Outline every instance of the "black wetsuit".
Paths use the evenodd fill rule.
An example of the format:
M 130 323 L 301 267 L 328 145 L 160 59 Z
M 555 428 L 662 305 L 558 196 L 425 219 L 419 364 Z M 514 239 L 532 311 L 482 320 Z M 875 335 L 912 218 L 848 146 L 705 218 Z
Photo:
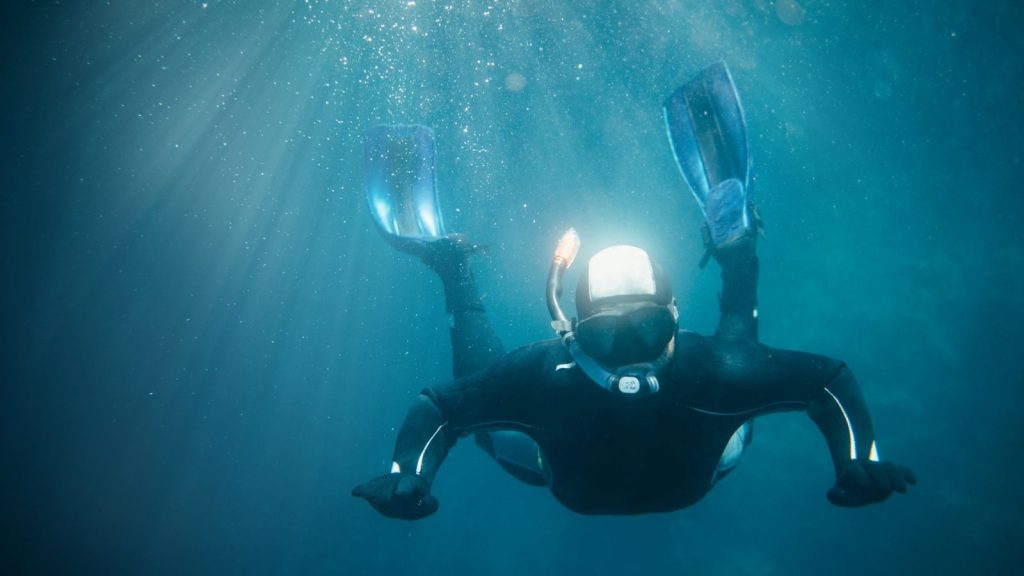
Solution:
M 448 451 L 458 438 L 481 430 L 520 430 L 535 440 L 551 473 L 550 490 L 567 508 L 587 514 L 628 514 L 671 511 L 695 503 L 711 488 L 722 451 L 738 427 L 755 416 L 772 412 L 802 410 L 811 416 L 827 440 L 837 472 L 852 459 L 874 457 L 874 436 L 869 416 L 852 373 L 842 362 L 818 355 L 772 349 L 757 342 L 756 297 L 757 259 L 751 254 L 723 265 L 722 316 L 716 336 L 708 337 L 685 331 L 678 332 L 673 360 L 657 393 L 636 397 L 610 392 L 588 379 L 558 338 L 533 344 L 504 355 L 479 302 L 468 268 L 445 277 L 446 299 L 454 320 L 452 335 L 456 381 L 425 389 L 412 407 L 398 436 L 392 472 L 416 474 L 430 482 Z

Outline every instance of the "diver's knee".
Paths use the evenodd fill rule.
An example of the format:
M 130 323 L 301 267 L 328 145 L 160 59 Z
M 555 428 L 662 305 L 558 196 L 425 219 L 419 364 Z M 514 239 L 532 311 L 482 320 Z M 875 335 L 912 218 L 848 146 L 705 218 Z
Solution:
M 551 484 L 551 474 L 539 445 L 525 433 L 511 430 L 501 430 L 501 431 L 483 432 L 476 434 L 476 443 L 496 460 L 501 467 L 514 477 L 528 484 L 539 486 L 546 486 Z
M 747 447 L 751 443 L 753 436 L 752 420 L 742 424 L 731 436 L 720 458 L 713 477 L 713 482 L 719 481 L 731 472 L 739 463 Z

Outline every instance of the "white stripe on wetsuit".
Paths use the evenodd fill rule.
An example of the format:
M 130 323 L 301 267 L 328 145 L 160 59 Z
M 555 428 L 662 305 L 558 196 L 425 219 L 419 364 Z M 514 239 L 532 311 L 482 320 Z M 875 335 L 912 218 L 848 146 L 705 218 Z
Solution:
M 428 440 L 420 454 L 418 458 L 415 472 L 418 476 L 421 472 L 424 458 L 427 451 L 431 443 L 437 435 L 447 424 L 447 422 L 440 425 L 431 436 Z
M 847 412 L 837 397 L 826 387 L 823 389 L 833 398 L 840 410 L 845 420 L 849 435 L 850 449 L 850 460 L 857 460 L 857 454 L 856 441 L 853 428 Z

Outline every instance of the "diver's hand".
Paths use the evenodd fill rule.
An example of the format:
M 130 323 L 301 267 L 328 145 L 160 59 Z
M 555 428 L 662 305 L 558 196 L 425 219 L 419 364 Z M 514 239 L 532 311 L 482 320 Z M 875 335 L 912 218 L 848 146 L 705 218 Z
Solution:
M 905 493 L 910 485 L 916 484 L 916 477 L 910 469 L 888 462 L 878 462 L 867 460 L 855 460 L 849 462 L 838 474 L 836 484 L 827 492 L 827 497 L 834 505 L 844 507 L 856 507 L 881 502 L 888 498 L 893 491 Z
M 400 473 L 393 473 L 369 481 L 353 489 L 352 496 L 366 499 L 379 512 L 386 517 L 410 520 L 417 520 L 433 514 L 438 508 L 438 500 L 429 494 L 429 485 L 425 479 L 416 475 Z

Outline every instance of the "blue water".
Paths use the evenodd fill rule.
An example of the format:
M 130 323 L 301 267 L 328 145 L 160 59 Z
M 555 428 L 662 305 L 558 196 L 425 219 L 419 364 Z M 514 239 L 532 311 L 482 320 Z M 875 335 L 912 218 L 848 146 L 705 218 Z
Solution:
M 765 0 L 626 2 L 353 2 L 39 2 L 4 8 L 2 174 L 2 395 L 0 399 L 0 572 L 15 574 L 823 574 L 1014 574 L 1023 557 L 1020 409 L 1024 400 L 1024 243 L 1022 239 L 1022 13 L 1015 3 Z M 708 333 L 717 321 L 717 270 L 698 270 L 700 215 L 673 163 L 660 118 L 661 99 L 704 66 L 721 59 L 729 62 L 746 108 L 766 238 L 762 241 L 761 334 L 764 343 L 843 357 L 858 375 L 873 413 L 882 455 L 914 468 L 921 484 L 909 494 L 863 510 L 835 509 L 823 498 L 833 476 L 824 444 L 811 422 L 798 413 L 761 419 L 752 449 L 738 470 L 695 507 L 670 514 L 612 518 L 575 516 L 549 497 L 506 476 L 469 442 L 454 449 L 433 487 L 442 509 L 416 524 L 387 520 L 348 494 L 353 486 L 387 470 L 398 424 L 415 392 L 450 375 L 447 325 L 438 281 L 415 260 L 392 252 L 373 229 L 362 191 L 360 132 L 378 122 L 427 123 L 437 133 L 438 175 L 448 225 L 491 247 L 475 266 L 494 323 L 509 348 L 549 335 L 541 287 L 559 233 L 572 224 L 584 239 L 582 258 L 617 241 L 643 245 L 667 268 L 679 298 L 684 326 Z

